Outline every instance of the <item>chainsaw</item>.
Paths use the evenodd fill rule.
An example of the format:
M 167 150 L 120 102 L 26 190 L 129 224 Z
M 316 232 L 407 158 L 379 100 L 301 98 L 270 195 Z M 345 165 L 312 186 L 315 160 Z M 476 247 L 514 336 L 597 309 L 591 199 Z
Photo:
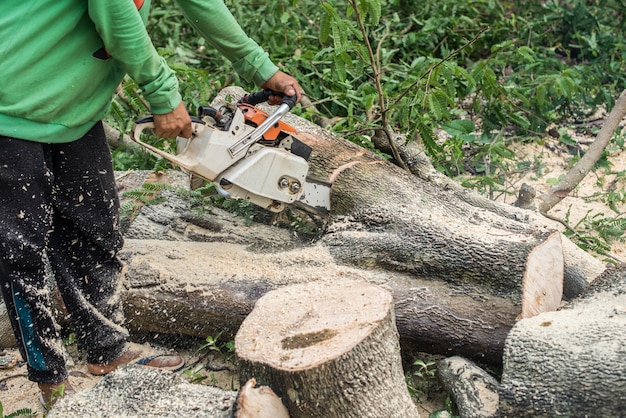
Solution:
M 296 104 L 296 96 L 284 96 L 279 106 L 272 114 L 268 114 L 255 106 L 260 103 L 267 101 L 271 95 L 277 94 L 268 89 L 246 95 L 235 104 L 224 103 L 216 107 L 200 105 L 197 117 L 192 117 L 193 133 L 190 138 L 177 137 L 176 142 L 176 156 L 140 140 L 143 129 L 154 128 L 153 116 L 147 116 L 136 120 L 132 135 L 133 140 L 153 153 L 168 160 L 177 166 L 212 183 L 220 194 L 226 197 L 245 199 L 256 205 L 273 212 L 282 212 L 288 205 L 293 204 L 317 215 L 328 216 L 330 209 L 330 183 L 309 176 L 309 159 L 312 149 L 297 138 L 295 128 L 279 120 Z

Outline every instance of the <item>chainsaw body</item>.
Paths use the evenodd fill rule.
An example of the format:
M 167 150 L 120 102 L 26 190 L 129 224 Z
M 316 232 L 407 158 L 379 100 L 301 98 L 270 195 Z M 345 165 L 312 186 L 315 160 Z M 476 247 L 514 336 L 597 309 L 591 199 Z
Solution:
M 288 204 L 296 203 L 314 212 L 328 214 L 330 185 L 322 181 L 308 178 L 310 148 L 293 136 L 295 129 L 279 120 L 290 108 L 288 104 L 283 104 L 270 116 L 249 103 L 239 103 L 235 105 L 225 104 L 219 108 L 200 107 L 198 118 L 193 118 L 194 133 L 191 138 L 177 138 L 177 154 L 173 155 L 141 141 L 141 133 L 145 128 L 154 127 L 151 117 L 138 120 L 133 130 L 133 139 L 145 148 L 184 169 L 213 183 L 220 194 L 226 196 L 246 199 L 252 203 L 274 212 L 282 211 Z

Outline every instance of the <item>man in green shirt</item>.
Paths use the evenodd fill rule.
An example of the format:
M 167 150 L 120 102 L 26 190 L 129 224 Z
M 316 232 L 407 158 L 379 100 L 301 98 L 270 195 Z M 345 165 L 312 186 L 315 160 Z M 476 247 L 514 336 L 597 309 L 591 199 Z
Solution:
M 140 357 L 141 353 L 129 349 L 121 304 L 121 264 L 116 255 L 123 245 L 118 223 L 119 204 L 109 149 L 104 134 L 101 120 L 108 110 L 113 92 L 126 73 L 137 82 L 154 115 L 156 135 L 172 138 L 191 135 L 191 121 L 181 100 L 175 75 L 155 50 L 145 29 L 149 0 L 32 0 L 4 4 L 0 20 L 0 56 L 2 85 L 0 89 L 0 285 L 22 356 L 27 363 L 29 379 L 39 384 L 44 402 L 50 402 L 53 391 L 62 386 L 72 393 L 57 327 L 50 311 L 50 298 L 46 285 L 45 262 L 50 263 L 60 292 L 71 318 L 79 344 L 85 350 L 89 371 L 95 374 L 105 374 Z M 242 77 L 262 87 L 300 98 L 300 87 L 294 78 L 278 70 L 264 50 L 244 33 L 221 0 L 177 0 L 188 22 L 215 48 L 227 58 Z M 182 367 L 183 361 L 177 354 L 145 360 L 147 365 L 171 370 Z

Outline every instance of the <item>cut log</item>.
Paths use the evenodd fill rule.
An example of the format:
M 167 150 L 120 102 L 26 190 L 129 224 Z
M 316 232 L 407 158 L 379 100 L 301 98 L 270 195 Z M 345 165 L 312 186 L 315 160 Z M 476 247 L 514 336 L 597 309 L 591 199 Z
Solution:
M 499 390 L 501 417 L 539 417 L 566 416 L 623 417 L 626 412 L 626 281 L 626 264 L 609 269 L 593 282 L 588 291 L 581 297 L 569 303 L 559 311 L 543 313 L 532 318 L 520 320 L 513 328 L 506 341 L 503 373 Z
M 242 383 L 251 378 L 270 387 L 282 398 L 292 418 L 305 417 L 343 418 L 348 417 L 418 417 L 417 409 L 408 392 L 402 368 L 398 335 L 394 322 L 393 299 L 390 293 L 365 281 L 334 281 L 312 281 L 306 284 L 289 286 L 269 292 L 258 300 L 252 312 L 244 321 L 235 338 L 235 349 L 239 362 Z
M 478 292 L 456 291 L 444 283 L 414 277 L 405 273 L 358 269 L 335 264 L 327 248 L 321 245 L 303 246 L 294 242 L 289 250 L 280 247 L 271 251 L 268 246 L 235 244 L 224 242 L 191 242 L 127 239 L 122 256 L 127 266 L 126 281 L 128 289 L 123 295 L 128 327 L 134 332 L 187 335 L 203 338 L 222 332 L 223 338 L 232 338 L 245 318 L 252 310 L 256 301 L 268 291 L 292 284 L 305 283 L 324 277 L 361 277 L 390 290 L 394 297 L 396 322 L 403 348 L 407 351 L 421 351 L 448 355 L 459 354 L 480 362 L 500 365 L 505 338 L 521 308 L 507 298 L 482 294 Z M 264 228 L 257 226 L 248 231 L 259 239 L 264 233 Z M 290 237 L 287 233 L 278 241 L 283 245 L 290 245 Z M 181 223 L 169 231 L 181 235 Z
M 498 381 L 474 363 L 463 358 L 455 356 L 440 361 L 437 367 L 437 377 L 446 391 L 452 398 L 458 410 L 460 418 L 494 418 L 499 417 Z
M 88 389 L 79 391 L 71 396 L 61 397 L 45 416 L 49 418 L 120 417 L 129 418 L 152 417 L 232 418 L 237 393 L 206 385 L 188 383 L 181 375 L 149 367 L 128 364 L 105 376 L 94 386 Z

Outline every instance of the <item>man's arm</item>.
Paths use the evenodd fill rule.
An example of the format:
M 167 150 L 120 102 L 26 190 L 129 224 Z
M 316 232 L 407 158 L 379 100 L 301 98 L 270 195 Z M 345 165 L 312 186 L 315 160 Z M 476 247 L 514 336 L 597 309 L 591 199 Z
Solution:
M 176 0 L 183 12 L 187 20 L 202 37 L 214 48 L 231 62 L 236 72 L 245 80 L 253 82 L 258 86 L 289 95 L 297 95 L 299 102 L 301 89 L 296 79 L 282 72 L 270 59 L 267 53 L 252 39 L 244 32 L 222 0 Z
M 175 73 L 167 65 L 164 59 L 158 55 L 145 28 L 144 21 L 132 1 L 126 0 L 109 0 L 105 1 L 89 0 L 89 15 L 94 23 L 107 51 L 121 66 L 128 75 L 135 80 L 142 90 L 143 95 L 150 104 L 152 112 L 155 116 L 155 132 L 158 136 L 173 138 L 177 136 L 190 136 L 192 131 L 191 120 L 184 107 L 178 89 L 178 83 Z

